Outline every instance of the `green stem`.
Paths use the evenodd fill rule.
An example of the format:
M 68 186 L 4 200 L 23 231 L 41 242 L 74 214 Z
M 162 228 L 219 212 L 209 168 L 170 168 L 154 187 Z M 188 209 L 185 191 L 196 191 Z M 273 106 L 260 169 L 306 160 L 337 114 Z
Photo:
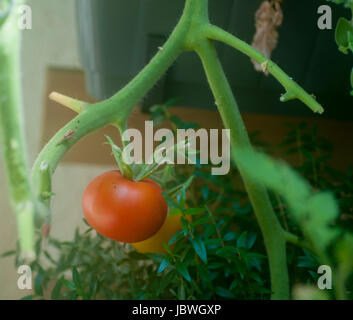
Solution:
M 285 239 L 288 243 L 291 243 L 299 247 L 305 248 L 313 252 L 314 252 L 314 248 L 307 242 L 304 240 L 299 238 L 298 236 L 287 231 L 284 231 L 284 235 Z
M 204 35 L 211 39 L 223 42 L 238 50 L 264 66 L 264 70 L 267 71 L 275 77 L 282 85 L 287 92 L 279 99 L 283 102 L 295 99 L 298 99 L 308 106 L 313 111 L 321 114 L 325 111 L 320 104 L 316 101 L 314 96 L 310 95 L 291 78 L 277 65 L 251 46 L 227 32 L 216 26 L 209 25 L 204 28 Z
M 21 87 L 20 84 L 20 44 L 21 32 L 17 26 L 17 7 L 15 6 L 5 21 L 2 21 L 0 28 L 0 133 L 1 139 L 0 144 L 2 151 L 7 177 L 12 207 L 16 214 L 17 219 L 20 249 L 22 256 L 29 259 L 34 256 L 34 216 L 35 206 L 28 177 L 27 163 L 25 155 L 24 128 Z
M 216 230 L 217 235 L 220 241 L 221 241 L 222 247 L 226 246 L 225 245 L 220 231 L 217 225 L 217 223 L 212 212 L 206 204 L 205 206 L 206 210 L 211 217 L 212 221 L 213 224 Z
M 289 284 L 286 257 L 286 245 L 282 228 L 274 212 L 266 190 L 263 185 L 259 184 L 246 174 L 240 165 L 238 168 L 244 182 L 262 232 L 269 260 L 271 280 L 272 294 L 273 299 L 289 299 Z M 251 148 L 249 138 L 237 105 L 213 44 L 208 40 L 203 40 L 195 49 L 201 58 L 207 77 L 209 83 L 215 98 L 217 106 L 224 124 L 225 128 L 230 129 L 230 140 L 234 153 L 239 148 Z

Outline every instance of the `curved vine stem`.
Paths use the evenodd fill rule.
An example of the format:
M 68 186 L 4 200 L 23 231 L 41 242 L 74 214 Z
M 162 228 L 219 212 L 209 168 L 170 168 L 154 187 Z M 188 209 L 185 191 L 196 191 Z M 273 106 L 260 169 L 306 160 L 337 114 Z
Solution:
M 204 35 L 211 39 L 223 42 L 245 54 L 263 66 L 263 70 L 267 71 L 275 77 L 282 85 L 286 91 L 281 97 L 280 100 L 284 102 L 291 100 L 298 99 L 308 106 L 313 112 L 321 113 L 325 112 L 323 108 L 316 100 L 315 96 L 309 94 L 302 88 L 278 66 L 272 61 L 248 44 L 222 29 L 213 25 L 209 25 L 204 28 Z

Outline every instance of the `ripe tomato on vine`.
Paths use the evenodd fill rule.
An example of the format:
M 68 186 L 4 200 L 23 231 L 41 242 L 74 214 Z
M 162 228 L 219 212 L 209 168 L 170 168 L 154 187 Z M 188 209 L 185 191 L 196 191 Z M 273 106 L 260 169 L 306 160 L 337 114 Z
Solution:
M 166 218 L 168 208 L 167 204 L 162 195 L 162 191 L 159 185 L 155 182 L 149 179 L 145 179 L 141 181 L 133 181 L 126 178 L 117 170 L 113 170 L 102 174 L 96 177 L 86 188 L 82 199 L 82 204 L 85 217 L 88 223 L 99 233 L 106 237 L 126 243 L 139 242 L 147 239 L 154 235 L 162 226 Z

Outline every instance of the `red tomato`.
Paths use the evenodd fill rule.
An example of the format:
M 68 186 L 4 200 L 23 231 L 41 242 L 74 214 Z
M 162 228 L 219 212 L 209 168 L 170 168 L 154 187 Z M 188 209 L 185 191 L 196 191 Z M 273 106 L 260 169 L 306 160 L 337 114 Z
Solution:
M 119 241 L 129 243 L 137 242 L 145 240 L 154 235 L 162 226 L 166 218 L 168 208 L 167 204 L 162 195 L 162 191 L 159 185 L 152 180 L 148 179 L 138 182 L 129 180 L 122 176 L 118 170 L 113 170 L 102 174 L 98 176 L 87 186 L 82 199 L 82 204 L 85 217 L 87 221 L 97 232 L 106 237 Z

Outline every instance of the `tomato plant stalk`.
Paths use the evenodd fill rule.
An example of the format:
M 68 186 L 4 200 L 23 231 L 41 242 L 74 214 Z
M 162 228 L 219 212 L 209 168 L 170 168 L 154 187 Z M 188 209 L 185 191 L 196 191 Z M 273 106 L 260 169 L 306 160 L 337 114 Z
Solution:
M 19 242 L 23 257 L 29 259 L 34 258 L 34 221 L 35 203 L 28 176 L 27 163 L 25 154 L 24 129 L 21 88 L 20 87 L 20 42 L 21 32 L 17 26 L 16 6 L 4 17 L 0 27 L 0 129 L 1 149 L 3 156 L 8 182 L 10 196 L 13 209 L 16 213 L 18 228 Z M 20 1 L 16 3 L 19 5 Z
M 286 242 L 284 236 L 283 230 L 275 214 L 267 192 L 264 186 L 254 181 L 238 164 L 238 169 L 242 177 L 256 216 L 258 222 L 262 232 L 269 260 L 271 278 L 273 295 L 272 299 L 289 299 L 289 291 L 288 274 L 286 260 Z M 218 59 L 216 51 L 212 43 L 208 40 L 204 40 L 197 49 L 197 51 L 203 63 L 208 80 L 216 101 L 217 106 L 224 124 L 226 128 L 230 128 L 230 139 L 233 150 L 233 154 L 242 149 L 251 147 L 248 135 L 235 100 L 221 65 Z M 237 158 L 233 157 L 235 163 Z

